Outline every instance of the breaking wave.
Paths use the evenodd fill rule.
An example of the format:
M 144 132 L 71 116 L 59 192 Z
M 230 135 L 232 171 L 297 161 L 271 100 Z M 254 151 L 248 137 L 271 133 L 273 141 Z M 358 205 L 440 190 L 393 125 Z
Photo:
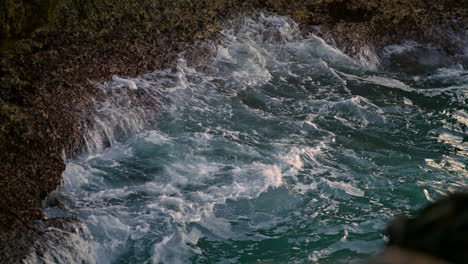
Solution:
M 73 240 L 77 248 L 86 249 L 86 257 L 78 256 L 73 260 L 65 255 L 42 258 L 47 263 L 244 263 L 275 261 L 302 263 L 310 260 L 326 263 L 363 258 L 377 251 L 385 243 L 381 231 L 387 221 L 396 214 L 411 212 L 425 203 L 428 195 L 436 197 L 467 183 L 466 174 L 467 143 L 466 139 L 467 113 L 462 108 L 467 99 L 468 72 L 461 66 L 437 68 L 429 74 L 401 75 L 372 70 L 351 59 L 313 35 L 303 36 L 294 22 L 288 18 L 270 15 L 244 18 L 241 23 L 223 31 L 223 43 L 218 46 L 209 70 L 202 72 L 188 66 L 182 57 L 173 69 L 161 70 L 130 79 L 116 76 L 111 81 L 98 85 L 110 98 L 98 106 L 86 138 L 86 152 L 68 162 L 59 196 L 64 206 L 46 208 L 49 217 L 73 216 L 84 220 L 90 233 L 88 242 Z M 387 53 L 408 52 L 411 48 L 388 47 Z

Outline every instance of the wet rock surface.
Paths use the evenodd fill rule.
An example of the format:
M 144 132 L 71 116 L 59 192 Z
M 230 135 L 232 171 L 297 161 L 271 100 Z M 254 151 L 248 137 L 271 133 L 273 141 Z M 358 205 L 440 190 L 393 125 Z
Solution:
M 61 182 L 61 175 L 65 167 L 64 157 L 71 157 L 82 149 L 84 144 L 83 136 L 92 124 L 90 117 L 97 103 L 109 96 L 96 86 L 94 81 L 109 80 L 113 75 L 133 76 L 171 65 L 181 51 L 194 63 L 209 60 L 209 47 L 202 45 L 205 40 L 215 41 L 225 20 L 242 13 L 262 10 L 290 16 L 298 22 L 304 31 L 314 32 L 355 58 L 377 51 L 386 45 L 409 39 L 431 43 L 448 55 L 463 52 L 457 37 L 466 38 L 466 8 L 461 1 L 389 1 L 350 1 L 328 0 L 292 1 L 249 1 L 227 0 L 205 1 L 140 1 L 117 0 L 107 1 L 86 1 L 59 0 L 23 2 L 1 1 L 2 42 L 0 68 L 0 254 L 0 263 L 15 263 L 36 249 L 33 242 L 44 235 L 42 202 Z M 145 104 L 145 96 L 134 91 L 135 104 Z M 159 105 L 151 104 L 156 112 Z
M 26 226 L 19 226 L 0 237 L 0 241 L 3 248 L 2 263 L 15 263 L 15 261 L 23 263 L 47 263 L 54 262 L 55 259 L 69 259 L 71 264 L 76 262 L 90 254 L 92 250 L 83 238 L 89 236 L 88 231 L 85 224 L 78 219 L 70 218 L 57 218 L 55 219 L 47 219 L 39 220 L 34 223 L 34 228 L 29 228 Z

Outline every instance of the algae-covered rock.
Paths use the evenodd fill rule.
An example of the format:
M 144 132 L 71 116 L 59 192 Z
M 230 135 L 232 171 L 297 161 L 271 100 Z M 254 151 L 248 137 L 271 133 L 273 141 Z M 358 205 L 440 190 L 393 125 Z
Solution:
M 4 0 L 0 2 L 0 50 L 13 47 L 16 41 L 27 37 L 36 29 L 48 23 L 52 20 L 57 2 L 59 0 L 36 0 L 32 1 L 18 0 Z

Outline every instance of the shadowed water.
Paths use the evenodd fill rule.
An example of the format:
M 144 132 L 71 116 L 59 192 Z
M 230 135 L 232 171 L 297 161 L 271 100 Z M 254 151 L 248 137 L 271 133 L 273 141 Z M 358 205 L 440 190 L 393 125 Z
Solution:
M 142 110 L 126 109 L 124 104 L 110 106 L 110 122 L 124 121 L 132 132 L 125 140 L 116 140 L 111 132 L 96 132 L 87 136 L 88 152 L 68 162 L 63 185 L 56 194 L 66 205 L 62 208 L 47 208 L 49 217 L 75 216 L 84 220 L 89 229 L 89 253 L 81 262 L 91 263 L 336 263 L 365 258 L 381 249 L 386 241 L 382 231 L 389 220 L 397 214 L 413 212 L 431 200 L 468 184 L 467 174 L 468 74 L 464 65 L 434 65 L 416 73 L 387 73 L 368 70 L 314 36 L 301 36 L 295 23 L 283 17 L 261 16 L 256 19 L 246 18 L 239 27 L 224 31 L 225 43 L 217 48 L 216 56 L 206 72 L 199 72 L 179 60 L 176 69 L 154 72 L 129 80 L 116 77 L 104 89 L 142 89 L 153 95 L 161 96 L 166 103 L 155 125 L 142 126 L 142 119 L 135 116 Z M 105 149 L 97 147 L 103 139 L 111 146 Z M 101 127 L 112 127 L 103 121 Z M 133 118 L 138 125 L 131 126 Z

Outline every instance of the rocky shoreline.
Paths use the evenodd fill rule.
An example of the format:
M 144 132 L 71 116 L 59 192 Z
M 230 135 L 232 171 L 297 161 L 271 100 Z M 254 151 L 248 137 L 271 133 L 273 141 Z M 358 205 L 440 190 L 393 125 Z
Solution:
M 85 132 L 93 125 L 90 117 L 97 103 L 105 99 L 107 95 L 95 87 L 94 81 L 109 80 L 113 75 L 132 76 L 170 66 L 182 51 L 192 65 L 209 60 L 209 47 L 202 44 L 209 40 L 215 41 L 226 20 L 247 13 L 262 11 L 289 16 L 299 23 L 303 31 L 315 33 L 353 57 L 366 59 L 366 50 L 378 52 L 384 46 L 410 40 L 430 43 L 445 54 L 454 55 L 464 52 L 463 40 L 457 41 L 453 36 L 466 36 L 468 8 L 461 2 L 453 0 L 437 1 L 412 0 L 408 1 L 321 0 L 295 1 L 270 0 L 264 1 L 217 0 L 213 1 L 147 1 L 113 0 L 109 1 L 39 0 L 32 4 L 25 1 L 2 1 L 0 13 L 1 28 L 0 95 L 0 263 L 17 263 L 33 250 L 39 250 L 32 241 L 48 238 L 48 226 L 64 227 L 63 222 L 75 222 L 80 220 L 46 220 L 42 210 L 42 201 L 60 185 L 66 157 L 71 158 L 83 149 Z M 145 104 L 145 95 L 134 90 L 132 96 L 137 104 Z M 151 104 L 152 108 L 157 111 L 159 105 Z

